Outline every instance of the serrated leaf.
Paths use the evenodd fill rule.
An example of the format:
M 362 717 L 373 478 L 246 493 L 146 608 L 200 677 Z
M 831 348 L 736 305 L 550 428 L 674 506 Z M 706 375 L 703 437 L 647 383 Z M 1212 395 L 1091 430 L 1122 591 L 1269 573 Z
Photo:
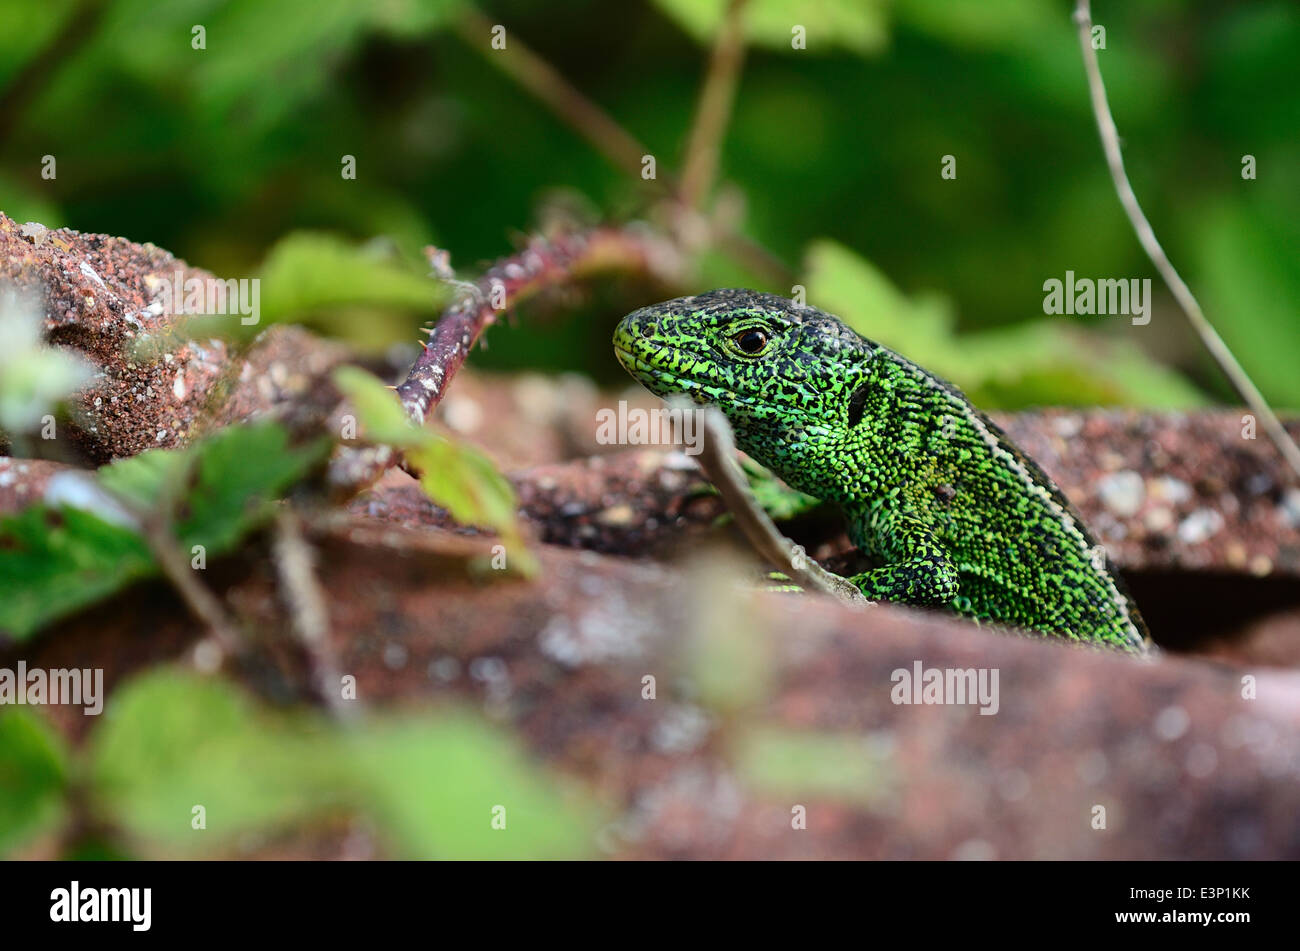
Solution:
M 187 490 L 174 529 L 184 548 L 203 543 L 210 553 L 228 551 L 245 533 L 262 524 L 274 513 L 272 502 L 311 471 L 329 452 L 329 443 L 324 438 L 291 448 L 287 431 L 279 423 L 267 422 L 222 429 L 193 448 L 196 457 L 194 482 Z
M 173 499 L 177 504 L 173 530 L 183 548 L 202 544 L 210 555 L 227 551 L 246 533 L 266 521 L 272 511 L 271 501 L 308 473 L 329 449 L 324 439 L 291 448 L 287 431 L 279 423 L 267 421 L 223 428 L 193 446 L 174 450 L 152 450 L 108 465 L 99 472 L 103 486 L 149 508 L 160 499 Z M 186 486 L 171 484 L 183 476 L 188 478 Z
M 272 501 L 304 476 L 328 453 L 329 442 L 323 439 L 301 446 L 290 446 L 287 432 L 277 423 L 269 421 L 226 428 L 189 448 L 173 450 L 152 450 L 101 468 L 96 488 L 104 488 L 146 512 L 166 504 L 174 507 L 173 530 L 180 546 L 187 554 L 198 544 L 211 556 L 227 551 L 274 512 Z M 137 579 L 155 574 L 158 567 L 144 539 L 132 525 L 101 517 L 88 508 L 41 503 L 0 521 L 0 631 L 20 639 L 29 637 L 46 624 L 108 596 Z

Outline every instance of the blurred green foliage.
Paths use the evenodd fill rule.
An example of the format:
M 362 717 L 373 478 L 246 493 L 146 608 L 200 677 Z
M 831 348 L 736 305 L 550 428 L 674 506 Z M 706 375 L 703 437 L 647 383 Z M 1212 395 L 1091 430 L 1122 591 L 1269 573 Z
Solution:
M 34 433 L 41 426 L 43 417 L 57 408 L 59 403 L 92 378 L 93 371 L 86 361 L 67 351 L 46 346 L 42 339 L 42 310 L 40 301 L 0 287 L 0 443 Z
M 65 817 L 65 797 L 68 774 L 68 756 L 61 737 L 33 710 L 10 706 L 0 713 L 0 856 L 4 856 L 27 839 L 54 829 Z
M 139 857 L 231 856 L 250 846 L 305 831 L 324 817 L 363 820 L 362 828 L 373 830 L 386 854 L 406 858 L 579 858 L 591 853 L 602 811 L 588 796 L 557 781 L 528 760 L 506 735 L 467 710 L 446 707 L 435 714 L 374 716 L 345 727 L 318 714 L 280 712 L 261 705 L 226 680 L 161 668 L 116 688 L 103 718 L 95 723 L 85 750 L 69 751 L 39 715 L 19 707 L 0 712 L 0 855 L 10 854 L 41 833 L 53 833 L 68 811 L 69 773 L 77 774 L 81 810 Z
M 509 236 L 531 227 L 546 196 L 576 191 L 602 216 L 621 219 L 646 209 L 645 183 L 613 166 L 494 64 L 488 41 L 458 26 L 459 0 L 175 0 L 56 0 L 0 5 L 0 209 L 17 218 L 152 241 L 228 277 L 265 273 L 277 318 L 307 319 L 368 348 L 411 338 L 436 309 L 440 292 L 394 276 L 391 293 L 347 292 L 355 277 L 345 249 L 386 238 L 408 267 L 431 240 L 469 267 L 509 251 Z M 752 0 L 746 13 L 750 48 L 720 163 L 745 211 L 744 230 L 793 266 L 822 238 L 852 250 L 913 302 L 940 293 L 958 332 L 1042 322 L 1043 281 L 1065 275 L 1155 278 L 1117 203 L 1100 153 L 1067 0 Z M 1220 330 L 1275 402 L 1300 407 L 1300 321 L 1294 320 L 1300 241 L 1300 8 L 1288 0 L 1096 3 L 1093 18 L 1108 31 L 1101 62 L 1135 187 L 1157 232 Z M 679 168 L 711 42 L 726 0 L 535 4 L 502 0 L 481 5 L 485 18 L 534 50 L 644 142 L 664 170 Z M 1090 325 L 1084 344 L 1036 331 L 980 355 L 1001 365 L 997 386 L 961 369 L 962 345 L 947 373 L 970 380 L 984 401 L 1008 406 L 1041 401 L 1187 405 L 1196 394 L 1166 373 L 1152 376 L 1139 348 L 1217 397 L 1232 396 L 1164 296 L 1147 328 L 1105 318 L 1051 318 Z M 529 320 L 492 335 L 492 350 L 473 355 L 477 365 L 583 370 L 609 382 L 620 375 L 599 340 L 622 311 L 646 302 L 631 291 L 569 306 L 570 320 L 547 324 Z M 789 294 L 713 252 L 703 258 L 700 286 L 743 283 Z M 807 50 L 791 49 L 791 21 L 806 28 Z M 940 178 L 941 156 L 956 156 L 957 179 Z M 42 156 L 57 157 L 57 179 L 40 178 Z M 1258 179 L 1242 179 L 1242 156 L 1256 156 Z M 868 336 L 880 314 L 855 305 Z M 356 180 L 339 175 L 344 155 L 356 156 Z M 206 49 L 191 48 L 194 25 L 205 27 Z

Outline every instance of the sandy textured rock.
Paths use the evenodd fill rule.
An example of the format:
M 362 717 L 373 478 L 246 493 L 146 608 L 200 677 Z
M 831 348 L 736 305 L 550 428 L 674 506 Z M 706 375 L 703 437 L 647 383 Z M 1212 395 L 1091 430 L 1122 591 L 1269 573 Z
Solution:
M 220 339 L 193 340 L 178 332 L 178 318 L 201 312 L 186 296 L 167 293 L 169 287 L 183 288 L 189 280 L 220 283 L 209 272 L 193 267 L 150 244 L 137 244 L 121 238 L 19 224 L 0 213 L 0 281 L 34 296 L 43 309 L 45 338 L 53 345 L 71 348 L 91 360 L 98 371 L 95 379 L 73 397 L 72 440 L 89 461 L 97 464 L 150 449 L 183 446 L 206 428 L 270 412 L 285 412 L 302 427 L 321 420 L 338 401 L 327 382 L 327 371 L 345 358 L 344 350 L 296 328 L 274 327 L 261 336 L 245 356 Z
M 68 229 L 46 230 L 22 226 L 0 213 L 0 280 L 36 296 L 44 306 L 46 338 L 53 344 L 71 348 L 90 358 L 100 371 L 95 381 L 75 397 L 78 423 L 72 437 L 91 459 L 101 462 L 151 448 L 183 445 L 218 381 L 230 370 L 228 348 L 221 340 L 189 341 L 175 337 L 172 300 L 160 291 L 161 281 L 212 280 L 212 276 L 149 244 L 141 245 L 113 236 L 82 234 Z M 155 346 L 161 351 L 154 360 L 142 351 Z
M 1240 409 L 1190 413 L 1147 413 L 1136 410 L 1054 410 L 997 416 L 1006 431 L 1058 484 L 1118 562 L 1128 568 L 1212 569 L 1261 576 L 1273 574 L 1300 575 L 1300 487 L 1271 442 L 1263 434 L 1251 439 Z M 1293 438 L 1300 438 L 1300 421 L 1286 423 Z

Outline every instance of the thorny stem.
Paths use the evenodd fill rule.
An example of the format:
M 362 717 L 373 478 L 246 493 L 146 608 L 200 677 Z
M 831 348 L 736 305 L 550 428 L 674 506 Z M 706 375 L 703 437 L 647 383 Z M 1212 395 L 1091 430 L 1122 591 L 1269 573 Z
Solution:
M 442 312 L 417 360 L 396 392 L 408 417 L 421 426 L 443 398 L 451 380 L 486 329 L 496 321 L 498 314 L 549 288 L 567 285 L 582 277 L 609 270 L 648 274 L 670 285 L 679 277 L 681 262 L 676 247 L 644 226 L 631 225 L 620 228 L 602 228 L 560 235 L 552 239 L 532 238 L 523 250 L 499 260 L 459 298 Z M 377 480 L 394 464 L 418 478 L 418 474 L 389 446 L 342 447 L 330 461 L 328 479 L 333 494 L 346 499 Z M 436 249 L 425 249 L 432 256 Z
M 1093 108 L 1110 173 L 1120 201 L 1142 246 L 1205 346 L 1230 380 L 1239 394 L 1262 421 L 1263 427 L 1296 474 L 1300 475 L 1300 449 L 1288 434 L 1262 394 L 1204 314 L 1190 289 L 1170 262 L 1142 209 L 1131 186 L 1124 166 L 1117 129 L 1108 102 L 1096 52 L 1091 43 L 1092 24 L 1089 0 L 1079 0 L 1074 14 Z
M 758 555 L 803 587 L 827 593 L 846 603 L 865 604 L 865 598 L 853 583 L 828 571 L 809 558 L 780 532 L 758 503 L 735 460 L 735 451 L 729 424 L 716 408 L 708 407 L 700 411 L 704 432 L 699 460 L 701 467 L 716 487 L 740 528 Z
M 500 313 L 545 290 L 600 271 L 617 270 L 647 273 L 670 281 L 678 266 L 674 249 L 644 229 L 628 228 L 605 228 L 559 236 L 550 240 L 534 238 L 523 251 L 497 262 L 473 286 L 472 291 L 446 309 L 431 330 L 428 343 L 397 392 L 407 415 L 420 424 L 444 396 L 451 378 L 463 364 L 471 348 Z
M 747 0 L 730 0 L 722 26 L 716 39 L 688 143 L 680 191 L 682 201 L 689 207 L 698 207 L 709 191 L 716 175 L 724 132 L 731 113 L 745 51 L 743 24 L 743 11 Z

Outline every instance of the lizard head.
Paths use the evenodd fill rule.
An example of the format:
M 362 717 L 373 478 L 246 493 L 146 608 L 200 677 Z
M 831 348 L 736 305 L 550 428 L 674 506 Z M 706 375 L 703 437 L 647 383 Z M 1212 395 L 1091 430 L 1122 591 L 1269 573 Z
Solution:
M 626 370 L 649 390 L 660 396 L 684 394 L 697 403 L 717 405 L 731 422 L 741 447 L 791 482 L 791 474 L 808 470 L 804 462 L 841 445 L 861 417 L 862 406 L 854 407 L 853 395 L 865 381 L 876 347 L 829 314 L 778 296 L 730 288 L 672 300 L 635 311 L 621 321 L 614 334 L 615 353 Z

